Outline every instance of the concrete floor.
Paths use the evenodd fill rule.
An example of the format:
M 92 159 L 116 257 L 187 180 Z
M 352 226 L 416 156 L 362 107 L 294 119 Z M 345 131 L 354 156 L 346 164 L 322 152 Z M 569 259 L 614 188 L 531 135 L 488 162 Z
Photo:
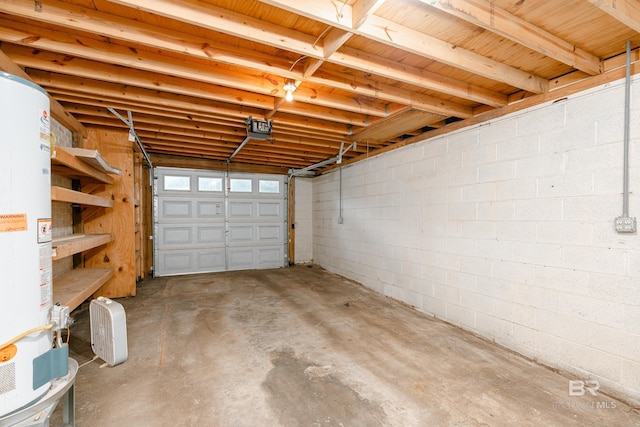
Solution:
M 94 357 L 89 344 L 88 309 L 76 311 L 70 344 L 71 355 L 82 365 L 76 379 L 76 418 L 78 426 L 460 426 L 590 426 L 640 426 L 640 412 L 606 395 L 575 397 L 568 396 L 569 379 L 452 326 L 436 320 L 317 267 L 301 266 L 287 269 L 222 273 L 152 279 L 139 283 L 138 297 L 119 300 L 127 311 L 129 359 L 123 364 L 110 368 Z

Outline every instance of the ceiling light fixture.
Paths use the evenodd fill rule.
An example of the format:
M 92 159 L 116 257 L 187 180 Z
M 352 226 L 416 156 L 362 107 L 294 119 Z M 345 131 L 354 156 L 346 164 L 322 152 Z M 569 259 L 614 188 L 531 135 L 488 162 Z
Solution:
M 293 100 L 293 93 L 297 88 L 294 81 L 290 79 L 289 79 L 285 81 L 285 84 L 283 88 L 286 92 L 285 98 L 288 102 Z

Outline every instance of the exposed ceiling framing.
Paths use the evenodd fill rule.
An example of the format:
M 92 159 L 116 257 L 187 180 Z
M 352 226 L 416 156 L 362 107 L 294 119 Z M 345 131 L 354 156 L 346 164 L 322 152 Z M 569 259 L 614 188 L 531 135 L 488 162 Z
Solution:
M 80 132 L 87 127 L 126 129 L 126 125 L 108 112 L 108 108 L 132 112 L 137 133 L 149 154 L 193 157 L 225 161 L 246 138 L 245 121 L 248 116 L 273 121 L 273 134 L 269 141 L 248 141 L 232 161 L 246 164 L 300 169 L 335 156 L 343 145 L 358 142 L 344 157 L 348 161 L 398 147 L 433 133 L 444 132 L 456 122 L 469 123 L 506 113 L 524 102 L 544 102 L 562 88 L 599 84 L 603 75 L 620 66 L 627 39 L 634 48 L 640 44 L 640 7 L 638 1 L 630 0 L 267 0 L 183 0 L 40 0 L 36 1 L 0 0 L 0 68 L 13 73 L 23 72 L 49 92 L 65 125 Z M 285 81 L 295 81 L 294 101 L 285 101 Z

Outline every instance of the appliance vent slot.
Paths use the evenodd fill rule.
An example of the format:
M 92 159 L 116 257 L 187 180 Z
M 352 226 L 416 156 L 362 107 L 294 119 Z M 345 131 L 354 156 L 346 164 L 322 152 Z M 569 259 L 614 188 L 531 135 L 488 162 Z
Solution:
M 0 395 L 12 391 L 16 389 L 16 380 L 15 363 L 12 362 L 8 364 L 0 366 Z
M 114 366 L 125 361 L 128 358 L 126 324 L 126 317 L 124 309 L 121 304 L 107 298 L 99 297 L 91 301 L 90 308 L 91 344 L 93 352 L 110 366 Z

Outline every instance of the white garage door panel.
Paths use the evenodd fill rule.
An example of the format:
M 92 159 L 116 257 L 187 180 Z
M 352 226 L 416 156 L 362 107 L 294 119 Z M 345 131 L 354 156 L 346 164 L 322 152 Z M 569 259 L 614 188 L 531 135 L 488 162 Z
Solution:
M 196 252 L 192 250 L 174 250 L 170 252 L 161 252 L 158 262 L 158 270 L 163 271 L 171 272 L 171 274 L 182 274 L 199 273 L 205 271 L 210 272 L 225 271 L 225 248 L 220 248 L 217 250 L 208 250 Z
M 253 212 L 254 203 L 250 201 L 239 201 L 229 200 L 229 220 L 240 219 L 251 219 L 254 217 Z
M 159 276 L 216 271 L 263 268 L 275 268 L 287 265 L 286 252 L 286 186 L 285 177 L 277 175 L 231 174 L 228 184 L 224 172 L 168 168 L 156 168 L 155 209 L 155 235 L 154 240 L 156 255 L 155 275 Z
M 202 218 L 223 219 L 224 217 L 223 211 L 224 201 L 222 200 L 217 200 L 215 201 L 198 201 L 196 205 L 197 205 L 197 217 Z
M 238 270 L 260 268 L 273 268 L 274 264 L 281 264 L 284 254 L 284 246 L 280 247 L 252 248 L 229 248 L 229 270 Z
M 224 224 L 216 226 L 198 224 L 192 225 L 182 226 L 174 224 L 168 224 L 159 228 L 157 237 L 162 248 L 169 249 L 187 248 L 208 247 L 214 246 L 221 247 L 225 247 L 225 235 Z
M 258 202 L 257 204 L 258 212 L 257 217 L 267 219 L 283 219 L 283 211 L 284 211 L 282 202 Z
M 167 246 L 186 245 L 192 242 L 192 227 L 165 227 L 160 235 L 163 245 Z
M 225 243 L 225 230 L 223 225 L 218 226 L 204 227 L 197 227 L 197 243 L 200 244 L 213 245 L 220 246 L 224 247 Z
M 192 215 L 192 202 L 189 200 L 165 200 L 160 203 L 161 218 L 168 220 L 173 219 L 191 219 Z
M 258 225 L 257 228 L 258 241 L 262 243 L 270 242 L 271 243 L 277 243 L 283 240 L 283 226 L 275 224 L 273 225 Z

